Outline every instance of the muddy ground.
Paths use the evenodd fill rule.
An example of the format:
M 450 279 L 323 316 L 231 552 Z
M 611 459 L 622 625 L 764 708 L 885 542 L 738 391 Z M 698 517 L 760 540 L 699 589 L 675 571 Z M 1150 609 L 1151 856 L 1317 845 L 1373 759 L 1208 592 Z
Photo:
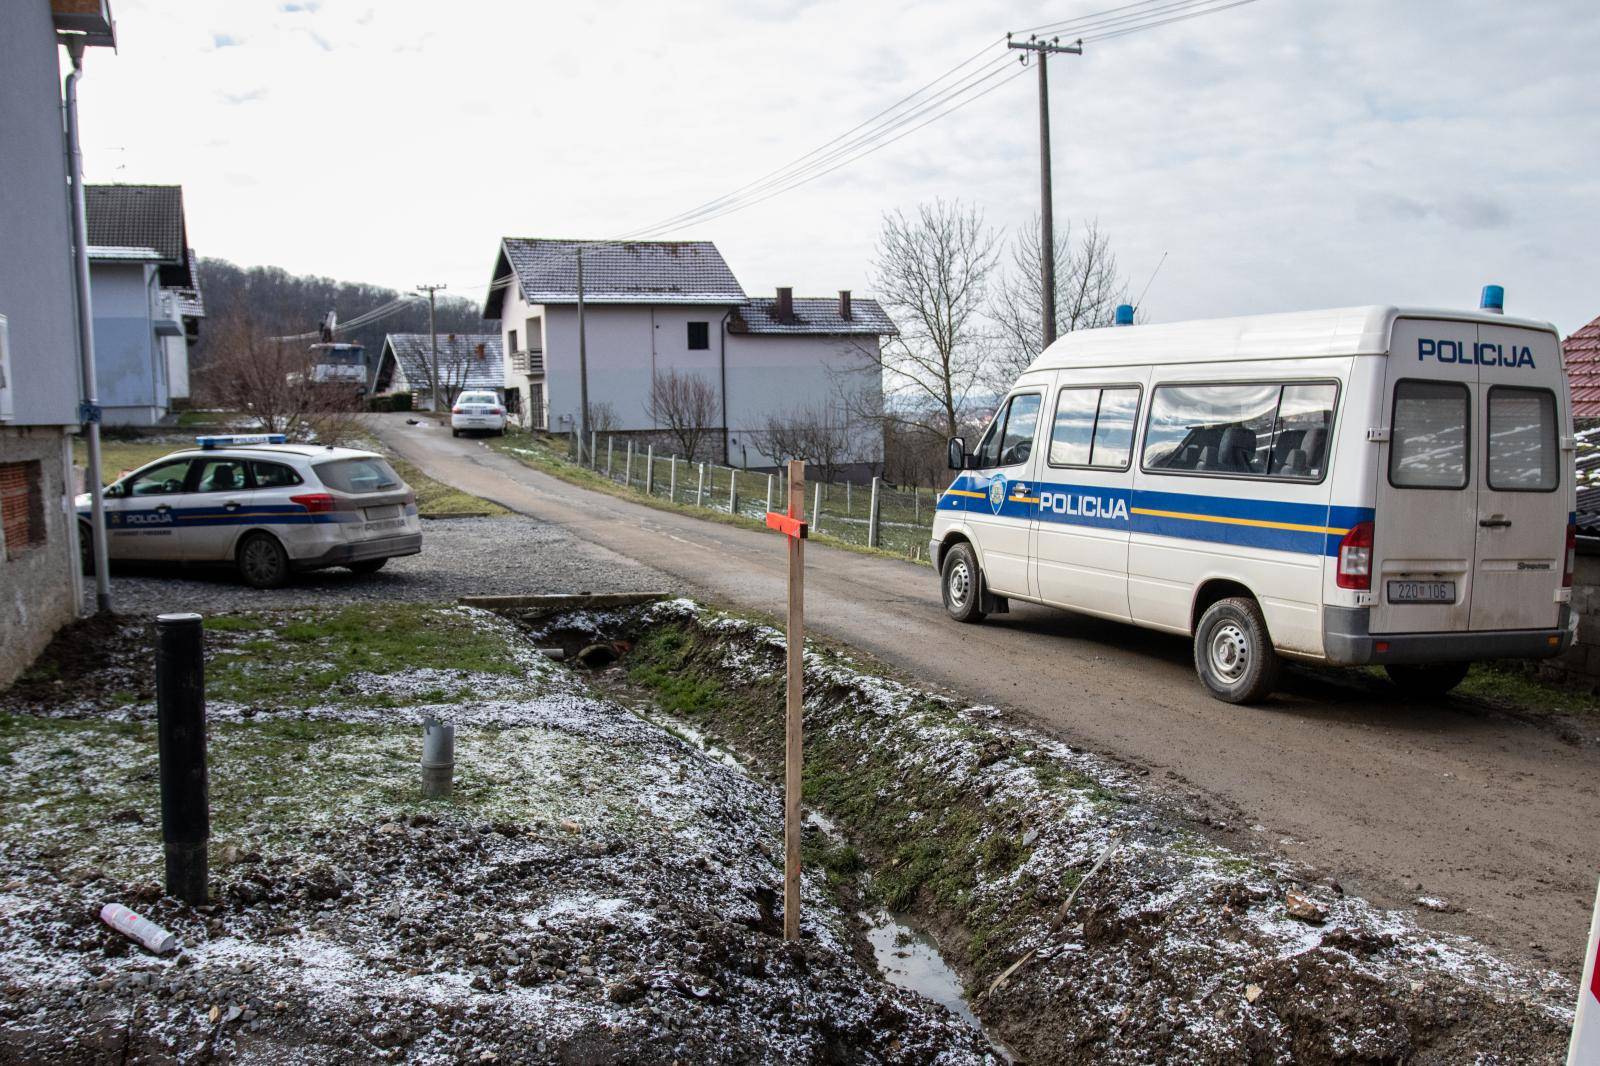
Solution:
M 195 909 L 162 896 L 152 693 L 141 669 L 149 639 L 142 619 L 69 628 L 27 679 L 0 698 L 0 757 L 8 783 L 0 813 L 0 1059 L 22 1062 L 783 1062 L 977 1063 L 993 1060 L 986 1037 L 945 1009 L 880 979 L 821 870 L 808 877 L 803 941 L 786 945 L 775 908 L 780 882 L 778 793 L 592 690 L 585 680 L 535 654 L 504 621 L 458 608 L 278 612 L 209 620 L 208 677 L 211 682 L 212 903 Z M 426 713 L 457 723 L 457 792 L 450 801 L 423 801 L 418 792 L 419 720 Z M 95 916 L 107 901 L 127 903 L 179 935 L 181 951 L 157 958 L 107 929 Z
M 1032 1062 L 1560 1062 L 1564 1055 L 1576 989 L 1560 975 L 1504 960 L 1466 937 L 1426 932 L 1408 913 L 1379 909 L 1305 868 L 1228 848 L 1163 813 L 1141 775 L 1055 742 L 985 706 L 969 706 L 891 678 L 840 650 L 820 647 L 807 653 L 807 800 L 835 821 L 866 857 L 870 892 L 937 931 L 944 954 L 961 968 L 974 1010 L 1011 1048 Z M 642 691 L 774 775 L 782 768 L 782 636 L 771 628 L 678 602 L 633 611 L 528 621 L 538 641 L 564 643 L 614 639 L 631 649 L 609 674 L 613 684 Z

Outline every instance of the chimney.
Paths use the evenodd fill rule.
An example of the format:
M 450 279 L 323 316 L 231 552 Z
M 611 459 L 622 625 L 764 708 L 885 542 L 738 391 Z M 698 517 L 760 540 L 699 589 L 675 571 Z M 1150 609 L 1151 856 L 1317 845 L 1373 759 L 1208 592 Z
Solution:
M 839 314 L 841 318 L 848 321 L 852 319 L 851 290 L 839 290 Z
M 781 322 L 792 322 L 794 318 L 793 301 L 793 292 L 792 287 L 777 287 L 776 293 L 775 318 Z

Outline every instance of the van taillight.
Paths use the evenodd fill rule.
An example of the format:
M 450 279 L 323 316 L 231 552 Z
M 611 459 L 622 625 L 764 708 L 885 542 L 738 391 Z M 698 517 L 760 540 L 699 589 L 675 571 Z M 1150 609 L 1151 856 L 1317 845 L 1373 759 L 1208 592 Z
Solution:
M 328 493 L 313 493 L 290 496 L 290 502 L 303 506 L 309 513 L 320 513 L 331 512 L 335 510 L 335 499 Z
M 1338 552 L 1337 585 L 1341 588 L 1357 590 L 1369 590 L 1371 586 L 1372 551 L 1374 530 L 1373 523 L 1369 521 L 1360 523 L 1348 530 L 1340 542 Z
M 1563 579 L 1562 584 L 1564 588 L 1571 588 L 1574 582 L 1576 547 L 1576 528 L 1575 523 L 1569 522 L 1566 529 Z

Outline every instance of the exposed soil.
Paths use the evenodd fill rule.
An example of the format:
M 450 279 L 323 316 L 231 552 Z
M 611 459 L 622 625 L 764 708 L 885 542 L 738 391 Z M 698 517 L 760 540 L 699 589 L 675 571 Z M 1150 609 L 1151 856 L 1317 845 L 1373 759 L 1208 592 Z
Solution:
M 1378 909 L 1311 872 L 1219 846 L 1153 804 L 1140 776 L 1055 742 L 984 707 L 970 707 L 877 675 L 855 660 L 821 648 L 807 654 L 807 799 L 831 817 L 870 859 L 872 889 L 890 906 L 911 911 L 936 932 L 945 955 L 964 972 L 975 1011 L 1008 1045 L 1032 1062 L 1559 1062 L 1564 1054 L 1575 991 L 1561 976 L 1505 961 L 1465 937 L 1425 932 L 1406 914 Z M 612 669 L 615 682 L 645 688 L 663 705 L 776 774 L 782 767 L 782 637 L 774 630 L 677 602 L 639 610 L 530 621 L 539 642 L 623 641 L 633 649 Z M 990 985 L 1020 959 L 1022 964 L 990 994 Z
M 883 981 L 858 954 L 859 936 L 818 875 L 807 878 L 802 942 L 786 944 L 775 909 L 780 878 L 778 793 L 608 700 L 596 698 L 581 678 L 531 652 L 505 623 L 481 613 L 448 608 L 448 622 L 504 636 L 520 667 L 518 674 L 453 672 L 479 699 L 456 699 L 432 667 L 367 678 L 275 708 L 218 701 L 211 709 L 212 903 L 195 909 L 162 896 L 154 728 L 147 693 L 129 690 L 128 671 L 148 646 L 145 623 L 132 619 L 64 633 L 37 677 L 4 696 L 0 719 L 9 789 L 0 807 L 0 1060 L 23 1062 L 239 1062 L 990 1063 L 986 1038 L 946 1009 Z M 457 724 L 457 792 L 451 801 L 423 801 L 417 792 L 417 716 L 427 713 Z M 125 902 L 179 936 L 180 951 L 158 959 L 106 928 L 96 916 L 105 901 Z M 262 631 L 215 632 L 208 650 L 217 666 Z M 303 611 L 276 623 L 284 633 L 307 617 Z M 451 702 L 418 702 L 443 691 Z

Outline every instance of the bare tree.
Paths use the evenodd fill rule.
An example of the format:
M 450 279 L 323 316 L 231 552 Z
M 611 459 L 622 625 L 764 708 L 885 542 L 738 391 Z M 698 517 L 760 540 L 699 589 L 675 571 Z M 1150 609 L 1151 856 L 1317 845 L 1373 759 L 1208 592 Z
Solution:
M 988 371 L 988 378 L 997 393 L 1008 390 L 1019 374 L 1042 352 L 1042 290 L 1038 216 L 1019 231 L 1011 247 L 1009 261 L 993 293 L 988 311 L 998 330 L 997 342 Z M 1127 301 L 1129 286 L 1119 269 L 1107 235 L 1100 229 L 1097 219 L 1082 224 L 1075 240 L 1071 225 L 1055 239 L 1057 324 L 1059 333 L 1108 325 L 1114 320 L 1115 306 Z
M 702 441 L 719 420 L 717 390 L 702 376 L 670 369 L 653 378 L 646 414 L 656 421 L 684 456 L 692 459 L 697 456 Z
M 822 481 L 832 482 L 844 465 L 856 461 L 848 419 L 827 404 L 798 407 L 782 414 L 769 417 L 763 426 L 752 433 L 753 441 L 761 452 L 780 464 L 792 459 L 801 459 L 816 468 Z
M 956 434 L 969 393 L 982 377 L 988 341 L 983 319 L 988 284 L 997 260 L 997 237 L 978 208 L 939 200 L 919 205 L 914 218 L 899 211 L 884 216 L 874 267 L 875 288 L 901 331 L 881 348 L 878 357 L 888 389 L 931 401 L 948 435 Z
M 599 434 L 609 433 L 617 429 L 620 425 L 620 421 L 612 404 L 604 401 L 596 401 L 589 404 L 589 423 L 592 432 Z
M 277 340 L 247 311 L 234 310 L 212 319 L 207 328 L 210 357 L 197 375 L 196 394 L 211 405 L 248 414 L 256 420 L 264 432 L 330 441 L 348 436 L 353 429 L 358 397 L 352 388 L 316 383 L 311 372 L 312 354 L 303 342 Z

